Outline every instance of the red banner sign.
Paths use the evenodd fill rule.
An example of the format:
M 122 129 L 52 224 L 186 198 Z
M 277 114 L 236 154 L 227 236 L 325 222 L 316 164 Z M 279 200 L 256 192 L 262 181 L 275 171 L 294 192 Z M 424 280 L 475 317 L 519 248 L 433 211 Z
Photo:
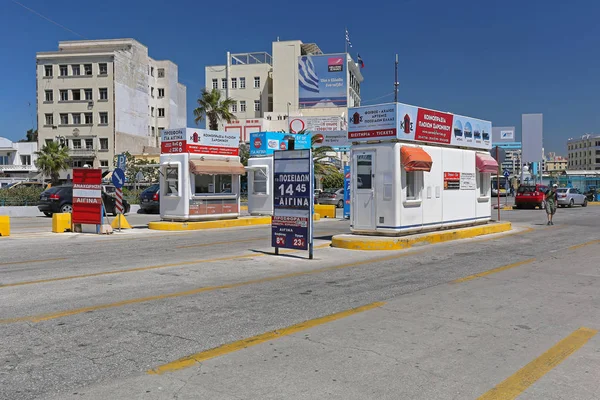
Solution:
M 436 111 L 420 108 L 418 109 L 417 124 L 415 134 L 415 140 L 434 143 L 450 144 L 452 137 L 453 115 Z
M 102 174 L 102 169 L 78 168 L 73 168 L 73 207 L 72 220 L 73 224 L 102 224 L 102 190 L 101 186 Z

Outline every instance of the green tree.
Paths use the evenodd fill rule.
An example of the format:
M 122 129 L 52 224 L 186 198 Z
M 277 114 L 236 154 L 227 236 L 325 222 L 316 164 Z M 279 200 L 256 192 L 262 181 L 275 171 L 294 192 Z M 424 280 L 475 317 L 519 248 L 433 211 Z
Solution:
M 248 164 L 248 160 L 250 157 L 250 153 L 249 146 L 245 143 L 240 143 L 239 147 L 239 151 L 240 161 L 242 165 L 247 166 Z
M 343 188 L 344 182 L 344 174 L 339 171 L 335 171 L 324 176 L 322 180 L 322 185 L 324 189 L 338 189 Z
M 36 167 L 41 171 L 44 177 L 50 177 L 52 185 L 57 184 L 59 181 L 60 172 L 69 168 L 70 168 L 70 158 L 67 147 L 59 145 L 58 143 L 53 141 L 46 144 L 40 151 L 36 152 L 37 158 L 35 162 Z
M 33 129 L 29 129 L 26 133 L 26 139 L 19 140 L 19 142 L 37 142 L 38 140 L 38 131 Z
M 207 119 L 209 130 L 218 130 L 219 121 L 231 122 L 235 117 L 230 111 L 231 105 L 234 104 L 235 100 L 228 98 L 222 98 L 221 93 L 218 89 L 213 89 L 209 92 L 206 88 L 202 90 L 201 96 L 197 101 L 198 107 L 194 109 L 195 123 L 197 124 L 201 121 Z
M 158 182 L 159 174 L 158 168 L 152 167 L 144 167 L 151 164 L 155 164 L 155 162 L 150 160 L 140 159 L 136 159 L 133 155 L 128 152 L 125 152 L 126 162 L 125 176 L 128 183 L 134 183 L 136 180 L 136 176 L 140 171 L 144 176 L 144 181 L 149 182 Z M 115 156 L 112 164 L 116 165 L 117 161 L 117 156 Z

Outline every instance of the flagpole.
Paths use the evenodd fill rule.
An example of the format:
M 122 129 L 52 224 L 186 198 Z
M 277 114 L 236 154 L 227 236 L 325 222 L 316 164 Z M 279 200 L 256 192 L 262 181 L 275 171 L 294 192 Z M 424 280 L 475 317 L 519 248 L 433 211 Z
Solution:
M 347 26 L 345 29 L 345 53 L 348 53 L 348 35 Z

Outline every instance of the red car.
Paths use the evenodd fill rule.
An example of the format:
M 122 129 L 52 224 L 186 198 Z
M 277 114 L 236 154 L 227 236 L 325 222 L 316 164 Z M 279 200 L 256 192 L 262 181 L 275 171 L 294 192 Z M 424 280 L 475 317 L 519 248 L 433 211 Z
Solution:
M 545 209 L 545 193 L 549 190 L 548 186 L 543 185 L 539 184 L 533 185 L 523 185 L 519 186 L 515 199 L 515 208 L 533 208 L 537 206 L 541 209 Z

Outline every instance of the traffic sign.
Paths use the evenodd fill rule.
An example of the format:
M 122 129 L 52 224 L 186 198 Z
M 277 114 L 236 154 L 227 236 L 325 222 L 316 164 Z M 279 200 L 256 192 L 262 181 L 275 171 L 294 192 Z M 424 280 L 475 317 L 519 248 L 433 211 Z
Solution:
M 125 182 L 125 174 L 123 170 L 119 168 L 116 168 L 113 172 L 112 177 L 112 181 L 115 187 L 118 188 L 122 188 Z
M 504 177 L 508 178 L 510 174 L 508 170 L 504 170 L 504 174 L 503 172 Z
M 126 155 L 124 154 L 119 154 L 117 157 L 117 168 L 122 170 L 125 171 L 126 169 Z

